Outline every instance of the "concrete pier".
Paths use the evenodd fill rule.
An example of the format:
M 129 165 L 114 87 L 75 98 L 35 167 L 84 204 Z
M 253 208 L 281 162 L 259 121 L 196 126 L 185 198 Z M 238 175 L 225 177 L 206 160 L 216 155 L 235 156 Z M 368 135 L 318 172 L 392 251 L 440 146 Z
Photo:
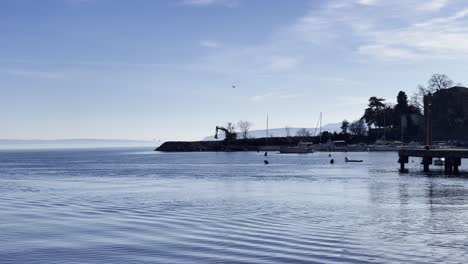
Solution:
M 433 163 L 433 158 L 445 158 L 445 163 L 444 165 L 445 169 L 445 173 L 450 174 L 459 174 L 459 166 L 461 166 L 461 160 L 468 158 L 468 149 L 430 149 L 426 150 L 422 149 L 404 149 L 399 151 L 400 172 L 409 172 L 405 168 L 405 164 L 407 164 L 409 160 L 409 157 L 422 157 L 423 172 L 430 172 L 430 167 Z

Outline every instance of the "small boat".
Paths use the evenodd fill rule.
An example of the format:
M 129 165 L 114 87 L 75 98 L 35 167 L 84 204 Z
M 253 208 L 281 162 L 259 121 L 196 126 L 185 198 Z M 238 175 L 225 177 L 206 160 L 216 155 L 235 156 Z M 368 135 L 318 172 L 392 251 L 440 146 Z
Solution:
M 434 162 L 433 162 L 435 166 L 444 166 L 445 164 L 445 158 L 441 158 L 434 160 Z
M 301 154 L 312 153 L 315 151 L 311 148 L 307 148 L 295 147 L 281 147 L 280 149 L 280 153 L 283 154 Z
M 289 147 L 281 147 L 280 149 L 280 153 L 285 154 L 291 154 L 295 153 L 296 154 L 300 154 L 313 153 L 314 151 L 313 147 L 313 143 L 307 142 L 300 142 L 297 146 Z
M 345 162 L 363 162 L 363 160 L 354 160 L 348 159 L 346 156 L 345 158 Z

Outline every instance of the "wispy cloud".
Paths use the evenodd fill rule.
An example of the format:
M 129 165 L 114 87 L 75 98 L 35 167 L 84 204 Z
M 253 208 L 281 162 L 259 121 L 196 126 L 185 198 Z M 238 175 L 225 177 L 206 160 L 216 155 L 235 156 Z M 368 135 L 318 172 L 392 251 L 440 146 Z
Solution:
M 227 7 L 232 8 L 236 7 L 239 5 L 239 1 L 237 0 L 182 0 L 181 3 L 182 5 L 195 6 L 201 7 L 204 6 L 218 5 Z
M 354 106 L 352 105 L 361 106 L 366 106 L 368 102 L 368 97 L 362 96 L 341 96 L 335 99 L 337 99 L 337 104 L 343 106 Z
M 0 73 L 3 73 L 9 75 L 15 76 L 32 78 L 49 79 L 61 79 L 65 77 L 63 73 L 55 72 L 40 71 L 28 70 L 8 69 L 0 69 Z
M 450 0 L 432 0 L 430 1 L 426 1 L 420 8 L 423 10 L 433 11 L 437 11 L 446 6 L 449 4 Z
M 377 0 L 357 0 L 357 3 L 363 5 L 373 5 L 377 3 L 379 1 Z
M 269 92 L 261 95 L 257 95 L 249 97 L 249 101 L 253 102 L 268 101 L 287 100 L 289 100 L 297 98 L 299 95 L 286 92 Z
M 384 61 L 392 61 L 413 60 L 419 58 L 419 55 L 412 51 L 408 50 L 408 48 L 396 47 L 391 45 L 383 44 L 372 44 L 368 45 L 363 45 L 358 48 L 358 54 L 366 57 L 370 57 L 377 58 Z
M 271 70 L 275 71 L 280 70 L 280 71 L 285 70 L 289 70 L 293 69 L 298 65 L 299 61 L 297 58 L 289 56 L 274 56 L 270 58 L 268 66 L 268 69 Z
M 341 43 L 360 57 L 374 58 L 388 61 L 395 60 L 415 60 L 435 58 L 452 58 L 462 56 L 468 56 L 468 10 L 462 1 L 452 0 L 435 0 L 422 2 L 414 0 L 381 1 L 373 0 L 357 0 L 354 5 L 347 1 L 333 1 L 319 9 L 312 10 L 290 27 L 290 32 L 294 33 L 297 40 L 303 40 L 320 46 L 335 45 Z M 360 8 L 363 4 L 367 8 Z
M 360 81 L 352 80 L 346 78 L 338 77 L 322 77 L 318 79 L 321 81 L 322 81 L 328 85 L 333 86 L 334 86 L 341 85 L 339 86 L 346 85 L 361 86 L 364 84 Z
M 468 57 L 468 9 L 461 8 L 461 0 L 434 0 L 422 2 L 418 0 L 397 0 L 393 1 L 371 0 L 331 0 L 321 5 L 316 6 L 290 24 L 274 31 L 263 43 L 250 45 L 231 43 L 223 43 L 207 38 L 199 41 L 198 45 L 207 49 L 210 53 L 197 61 L 176 65 L 105 62 L 96 64 L 124 66 L 165 67 L 193 71 L 207 71 L 212 73 L 239 76 L 265 76 L 296 72 L 303 75 L 305 67 L 313 67 L 317 57 L 323 56 L 320 51 L 340 50 L 348 56 L 358 61 L 379 60 L 385 62 L 413 61 L 431 59 Z M 179 0 L 180 4 L 194 6 L 210 6 L 215 5 L 234 7 L 241 3 L 237 0 Z M 68 1 L 97 1 L 95 0 L 63 0 Z
M 377 65 L 399 63 L 423 63 L 427 60 L 440 60 L 468 58 L 468 11 L 460 7 L 460 0 L 456 6 L 453 1 L 430 1 L 432 7 L 424 6 L 430 3 L 416 0 L 376 1 L 364 1 L 332 0 L 322 5 L 316 6 L 303 16 L 275 31 L 261 44 L 250 45 L 231 43 L 226 43 L 221 47 L 214 45 L 204 45 L 216 47 L 210 54 L 197 64 L 201 70 L 236 78 L 246 79 L 253 78 L 277 78 L 281 80 L 298 80 L 297 83 L 309 82 L 312 77 L 320 85 L 334 88 L 345 86 L 368 89 L 367 84 L 348 80 L 345 74 L 327 74 L 328 80 L 316 75 L 320 74 L 322 62 L 326 68 L 328 62 L 355 65 L 355 63 L 376 63 Z M 298 95 L 275 91 L 273 87 L 248 98 L 249 102 L 263 102 L 294 99 Z M 344 96 L 336 100 L 341 104 L 359 108 L 366 105 L 368 97 Z M 296 87 L 299 93 L 304 87 Z
M 384 59 L 415 59 L 438 58 L 456 58 L 468 56 L 468 22 L 467 24 L 468 8 L 447 16 L 432 18 L 419 22 L 413 22 L 406 26 L 393 29 L 372 29 L 362 33 L 368 37 L 367 43 L 360 46 L 358 50 L 361 54 L 365 54 Z
M 211 40 L 203 40 L 199 42 L 202 47 L 209 48 L 218 48 L 220 46 L 219 43 Z

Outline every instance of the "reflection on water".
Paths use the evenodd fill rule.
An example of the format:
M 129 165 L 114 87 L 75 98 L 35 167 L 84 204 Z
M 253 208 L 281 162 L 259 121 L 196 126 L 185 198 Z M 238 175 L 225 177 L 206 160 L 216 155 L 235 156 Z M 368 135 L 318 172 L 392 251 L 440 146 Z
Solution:
M 109 150 L 0 151 L 0 263 L 280 263 L 427 263 L 431 262 L 464 263 L 467 246 L 468 222 L 468 181 L 464 177 L 426 176 L 420 172 L 418 162 L 410 163 L 410 174 L 398 175 L 397 153 L 333 153 L 334 165 L 329 164 L 328 152 L 303 155 L 288 155 L 270 154 L 268 167 L 263 164 L 263 153 L 156 153 L 142 149 Z M 344 156 L 365 160 L 358 164 L 344 164 Z

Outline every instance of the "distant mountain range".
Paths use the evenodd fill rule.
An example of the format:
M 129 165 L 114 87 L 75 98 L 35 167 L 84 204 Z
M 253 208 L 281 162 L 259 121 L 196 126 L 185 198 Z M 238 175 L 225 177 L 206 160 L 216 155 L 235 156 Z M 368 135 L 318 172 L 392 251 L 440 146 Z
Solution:
M 146 146 L 151 147 L 155 147 L 155 142 L 151 141 L 129 140 L 98 139 L 72 139 L 50 140 L 26 140 L 4 139 L 0 139 L 0 149 L 30 149 L 53 148 L 87 148 L 110 147 L 144 147 Z
M 273 128 L 268 130 L 269 137 L 287 137 L 286 128 Z M 322 126 L 321 131 L 327 131 L 332 133 L 335 132 L 340 132 L 341 123 L 330 123 Z M 262 130 L 255 130 L 249 131 L 248 136 L 250 138 L 261 138 L 266 137 L 266 129 Z M 295 136 L 298 131 L 303 128 L 290 128 L 290 136 Z M 205 137 L 201 140 L 205 141 L 215 141 L 214 135 Z M 221 132 L 218 140 L 224 140 L 224 132 Z M 306 128 L 313 134 L 316 128 Z M 318 127 L 316 133 L 318 134 L 320 130 Z

